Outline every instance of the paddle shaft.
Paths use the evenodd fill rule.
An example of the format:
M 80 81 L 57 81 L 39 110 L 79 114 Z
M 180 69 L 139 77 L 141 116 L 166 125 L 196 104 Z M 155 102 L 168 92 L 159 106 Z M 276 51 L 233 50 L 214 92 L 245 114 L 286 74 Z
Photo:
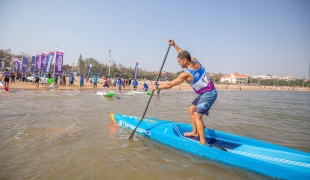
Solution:
M 148 101 L 147 105 L 143 114 L 140 121 L 136 126 L 135 128 L 131 134 L 129 138 L 129 141 L 134 135 L 134 134 L 136 131 L 138 127 L 144 118 L 149 105 L 151 100 L 154 93 L 154 90 L 152 90 L 152 93 Z M 157 84 L 161 73 L 167 57 L 170 49 L 171 45 L 169 44 L 167 51 L 162 64 L 156 80 L 155 82 L 155 86 Z

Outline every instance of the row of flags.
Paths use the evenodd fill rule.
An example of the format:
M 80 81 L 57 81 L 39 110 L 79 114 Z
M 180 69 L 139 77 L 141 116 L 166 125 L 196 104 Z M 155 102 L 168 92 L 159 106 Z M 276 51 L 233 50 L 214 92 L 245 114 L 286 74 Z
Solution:
M 31 61 L 30 67 L 29 69 L 31 73 L 35 73 L 34 72 L 43 70 L 43 72 L 48 73 L 50 72 L 50 69 L 54 59 L 54 58 L 56 54 L 54 70 L 55 70 L 55 75 L 58 75 L 56 76 L 62 75 L 63 62 L 64 50 L 62 49 L 56 48 L 56 53 L 54 52 L 42 52 L 35 55 L 37 56 L 32 56 Z M 27 57 L 23 57 L 21 62 L 18 58 L 13 60 L 14 67 L 14 71 L 17 72 L 22 71 L 23 73 L 27 73 L 28 71 L 28 61 L 29 59 Z M 5 62 L 3 60 L 1 63 L 1 67 L 4 71 L 4 66 Z
M 35 55 L 37 56 L 32 56 L 31 61 L 30 67 L 29 69 L 31 73 L 35 73 L 34 72 L 43 70 L 44 73 L 49 73 L 51 65 L 52 65 L 55 54 L 56 54 L 54 70 L 55 71 L 55 75 L 59 76 L 62 75 L 63 62 L 64 50 L 62 49 L 56 48 L 56 53 L 54 52 L 42 52 Z M 26 57 L 23 57 L 21 62 L 18 58 L 13 60 L 14 64 L 14 71 L 17 72 L 22 71 L 23 73 L 27 73 L 28 69 L 28 60 L 30 60 Z M 138 62 L 136 62 L 136 64 L 134 72 L 134 78 L 136 78 L 138 71 Z M 89 63 L 87 72 L 89 76 L 89 74 L 92 68 L 92 63 Z M 3 60 L 1 63 L 2 70 L 4 70 L 4 66 L 5 62 Z M 109 51 L 109 62 L 110 64 L 111 49 Z M 80 71 L 80 69 L 77 70 Z

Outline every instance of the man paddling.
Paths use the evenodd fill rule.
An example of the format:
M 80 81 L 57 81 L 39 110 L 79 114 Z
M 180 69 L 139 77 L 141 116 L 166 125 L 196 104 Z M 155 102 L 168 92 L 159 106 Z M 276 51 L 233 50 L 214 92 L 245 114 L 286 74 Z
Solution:
M 189 112 L 193 128 L 192 132 L 184 133 L 184 136 L 200 136 L 200 144 L 206 144 L 205 136 L 204 131 L 204 124 L 202 118 L 204 114 L 208 115 L 211 107 L 215 101 L 217 97 L 217 92 L 210 78 L 207 73 L 203 67 L 198 61 L 191 58 L 190 54 L 186 51 L 184 51 L 175 44 L 174 40 L 170 39 L 168 43 L 175 48 L 178 53 L 179 53 L 177 57 L 179 65 L 183 68 L 186 68 L 186 71 L 182 72 L 176 79 L 170 82 L 160 85 L 153 86 L 152 90 L 168 89 L 172 87 L 180 84 L 184 81 L 186 81 L 191 85 L 198 96 L 192 103 L 192 104 L 189 108 Z

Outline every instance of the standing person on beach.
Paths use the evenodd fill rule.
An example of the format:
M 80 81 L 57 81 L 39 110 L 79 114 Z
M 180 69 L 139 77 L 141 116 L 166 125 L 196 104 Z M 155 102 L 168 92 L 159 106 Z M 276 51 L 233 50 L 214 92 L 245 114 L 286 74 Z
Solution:
M 55 75 L 54 77 L 54 81 L 57 86 L 58 83 L 58 75 Z
M 80 80 L 80 88 L 83 88 L 84 84 L 84 79 L 83 75 L 81 75 Z
M 72 87 L 74 83 L 75 79 L 72 73 L 69 79 L 69 86 L 71 86 Z
M 93 82 L 91 76 L 89 79 L 90 86 L 92 87 Z
M 190 132 L 184 133 L 184 136 L 191 136 L 200 137 L 200 144 L 206 144 L 205 136 L 204 131 L 204 123 L 201 117 L 205 114 L 208 115 L 211 107 L 215 101 L 217 97 L 217 92 L 210 78 L 202 65 L 197 60 L 193 60 L 188 52 L 184 51 L 175 44 L 174 40 L 170 39 L 169 38 L 168 43 L 175 48 L 178 53 L 177 59 L 179 64 L 182 68 L 186 68 L 186 71 L 182 72 L 176 79 L 170 82 L 161 85 L 157 85 L 152 87 L 153 90 L 168 89 L 172 87 L 180 84 L 184 81 L 187 81 L 192 87 L 198 96 L 192 103 L 192 104 L 189 108 L 190 119 L 191 119 L 193 130 Z
M 93 82 L 94 90 L 96 90 L 97 86 L 98 77 L 96 75 L 93 79 Z
M 119 76 L 118 80 L 119 92 L 121 92 L 121 87 L 123 82 Z
M 3 76 L 4 78 L 4 84 L 8 89 L 9 87 L 9 82 L 10 76 L 11 76 L 9 71 L 7 70 L 9 69 L 6 69 L 2 76 L 0 80 L 2 80 Z
M 16 75 L 14 71 L 11 71 L 11 85 L 14 81 L 15 84 L 15 75 Z
M 124 90 L 125 88 L 125 82 L 126 82 L 124 77 L 122 83 Z
M 36 89 L 39 89 L 39 87 L 40 75 L 38 71 L 34 74 L 35 85 L 36 83 Z
M 138 82 L 135 77 L 132 83 L 134 88 L 134 91 L 136 91 L 138 84 Z
M 109 80 L 105 77 L 103 77 L 103 86 L 105 90 L 105 88 L 106 86 L 109 90 Z
M 112 80 L 112 87 L 115 88 L 116 86 L 116 79 L 114 77 Z
M 62 79 L 63 80 L 62 83 L 63 83 L 62 86 L 65 86 L 66 84 L 66 76 L 67 75 L 63 74 Z

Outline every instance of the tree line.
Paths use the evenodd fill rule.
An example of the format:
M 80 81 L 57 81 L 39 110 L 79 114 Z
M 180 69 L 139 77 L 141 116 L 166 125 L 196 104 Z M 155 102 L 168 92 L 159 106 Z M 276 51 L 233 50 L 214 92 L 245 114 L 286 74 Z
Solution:
M 107 64 L 101 63 L 97 60 L 93 58 L 83 58 L 80 53 L 77 64 L 73 63 L 71 65 L 67 64 L 63 65 L 63 72 L 66 73 L 80 72 L 79 75 L 85 75 L 87 72 L 89 63 L 92 63 L 92 67 L 90 73 L 90 74 L 95 73 L 100 73 L 101 76 L 105 76 L 109 75 L 109 65 Z M 303 79 L 289 80 L 265 79 L 265 80 L 248 77 L 248 84 L 253 85 L 276 86 L 289 86 L 310 87 L 310 81 L 305 82 Z M 118 63 L 115 61 L 111 61 L 110 66 L 110 76 L 113 77 L 130 78 L 134 78 L 134 67 L 125 67 L 122 63 Z M 31 58 L 30 54 L 27 54 L 23 52 L 19 54 L 12 54 L 11 49 L 5 50 L 0 50 L 0 60 L 5 62 L 5 67 L 13 67 L 13 58 L 21 59 L 23 57 L 29 57 L 28 64 L 29 68 L 31 63 Z M 152 72 L 143 68 L 138 68 L 137 79 L 146 79 L 153 80 L 158 76 Z M 217 74 L 211 73 L 211 80 L 215 83 L 221 83 L 220 80 L 225 74 L 219 73 Z M 168 76 L 167 80 L 171 81 L 179 76 L 183 71 L 182 70 L 175 73 L 171 73 L 171 76 Z M 54 70 L 54 64 L 52 64 L 51 69 Z
M 250 77 L 249 76 L 248 83 L 249 84 L 251 84 L 265 86 L 283 86 L 300 87 L 310 87 L 310 82 L 300 79 L 291 80 L 277 79 L 267 79 L 261 80 L 263 79 L 257 79 Z

